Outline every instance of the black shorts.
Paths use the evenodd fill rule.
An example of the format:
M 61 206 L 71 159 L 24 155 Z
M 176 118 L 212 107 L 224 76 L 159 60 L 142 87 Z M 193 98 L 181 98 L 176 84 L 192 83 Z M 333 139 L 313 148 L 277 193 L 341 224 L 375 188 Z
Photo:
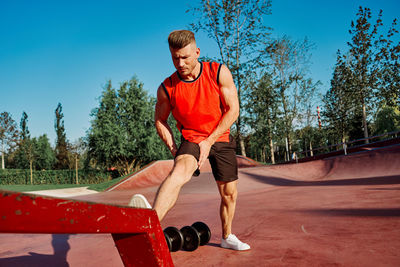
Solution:
M 228 182 L 233 181 L 238 179 L 238 172 L 236 156 L 236 143 L 233 137 L 231 135 L 229 138 L 229 142 L 217 142 L 211 147 L 209 157 L 208 157 L 212 170 L 214 177 L 216 181 Z M 200 149 L 198 144 L 190 142 L 184 139 L 183 138 L 181 144 L 176 154 L 176 157 L 180 155 L 187 154 L 193 155 L 198 161 L 200 154 Z

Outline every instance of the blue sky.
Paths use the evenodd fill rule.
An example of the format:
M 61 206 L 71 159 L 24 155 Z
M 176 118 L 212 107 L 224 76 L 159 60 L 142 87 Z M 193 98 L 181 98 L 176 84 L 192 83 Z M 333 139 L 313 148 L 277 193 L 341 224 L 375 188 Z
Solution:
M 0 112 L 10 112 L 14 120 L 19 124 L 23 110 L 29 115 L 28 126 L 33 137 L 47 134 L 53 145 L 55 140 L 54 119 L 54 112 L 59 102 L 62 104 L 67 138 L 72 141 L 84 136 L 90 125 L 90 111 L 98 105 L 98 99 L 107 80 L 111 79 L 116 88 L 121 81 L 128 80 L 135 74 L 150 94 L 154 96 L 159 83 L 174 71 L 170 57 L 166 38 L 172 30 L 186 28 L 193 18 L 191 14 L 185 12 L 190 5 L 195 5 L 196 1 L 136 1 L 108 0 L 88 1 L 0 0 Z M 272 0 L 272 14 L 264 18 L 265 25 L 273 28 L 272 36 L 288 35 L 294 39 L 307 38 L 317 46 L 312 52 L 311 78 L 322 81 L 321 92 L 328 90 L 337 49 L 346 50 L 346 42 L 350 40 L 349 30 L 351 20 L 355 20 L 359 5 L 371 8 L 375 17 L 382 8 L 384 25 L 388 27 L 396 16 L 400 19 L 400 2 L 396 0 L 350 0 L 322 1 L 306 0 L 302 1 Z M 202 55 L 217 56 L 218 52 L 215 44 L 203 34 L 198 34 L 196 39 Z

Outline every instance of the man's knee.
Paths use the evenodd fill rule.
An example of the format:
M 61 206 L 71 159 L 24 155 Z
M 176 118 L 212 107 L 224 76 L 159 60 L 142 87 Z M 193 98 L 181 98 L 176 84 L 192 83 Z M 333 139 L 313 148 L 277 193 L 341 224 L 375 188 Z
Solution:
M 174 164 L 173 169 L 171 170 L 170 177 L 168 178 L 172 179 L 178 183 L 182 185 L 189 181 L 197 167 L 197 161 L 192 155 L 188 155 L 184 154 L 186 155 L 181 155 L 176 158 Z

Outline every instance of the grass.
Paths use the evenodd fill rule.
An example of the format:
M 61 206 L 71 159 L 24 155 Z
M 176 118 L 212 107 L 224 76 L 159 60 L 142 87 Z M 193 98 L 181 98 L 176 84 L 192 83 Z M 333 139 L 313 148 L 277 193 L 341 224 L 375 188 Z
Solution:
M 124 176 L 109 181 L 98 184 L 60 184 L 54 185 L 50 184 L 38 185 L 0 185 L 0 189 L 10 191 L 26 192 L 31 191 L 49 190 L 54 189 L 61 189 L 79 187 L 88 187 L 88 189 L 93 190 L 100 192 L 104 191 L 108 188 L 122 180 L 128 176 Z
M 109 181 L 98 184 L 92 184 L 87 186 L 89 186 L 88 189 L 93 190 L 100 192 L 104 191 L 108 188 L 119 182 L 127 177 L 129 175 L 121 177 L 120 177 Z

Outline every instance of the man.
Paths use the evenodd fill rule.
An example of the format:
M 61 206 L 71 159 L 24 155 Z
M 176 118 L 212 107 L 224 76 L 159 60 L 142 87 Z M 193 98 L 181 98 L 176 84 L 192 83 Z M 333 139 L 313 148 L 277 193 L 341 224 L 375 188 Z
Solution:
M 174 166 L 171 172 L 162 183 L 155 198 L 154 207 L 160 221 L 175 204 L 182 186 L 189 181 L 195 172 L 199 170 L 207 158 L 209 158 L 221 198 L 220 214 L 223 234 L 221 242 L 222 247 L 237 250 L 249 250 L 250 246 L 240 241 L 232 232 L 232 221 L 234 216 L 237 196 L 237 165 L 235 151 L 235 144 L 230 134 L 230 128 L 239 115 L 239 105 L 237 91 L 230 72 L 226 66 L 213 62 L 199 62 L 200 50 L 196 45 L 194 34 L 189 30 L 172 31 L 168 38 L 168 41 L 173 63 L 177 71 L 165 80 L 158 89 L 155 116 L 155 125 L 159 135 L 175 158 Z M 178 150 L 170 127 L 167 122 L 168 117 L 171 112 L 176 120 L 178 127 L 182 134 L 182 142 Z M 147 201 L 139 195 L 133 202 Z M 147 202 L 146 207 L 152 207 Z

